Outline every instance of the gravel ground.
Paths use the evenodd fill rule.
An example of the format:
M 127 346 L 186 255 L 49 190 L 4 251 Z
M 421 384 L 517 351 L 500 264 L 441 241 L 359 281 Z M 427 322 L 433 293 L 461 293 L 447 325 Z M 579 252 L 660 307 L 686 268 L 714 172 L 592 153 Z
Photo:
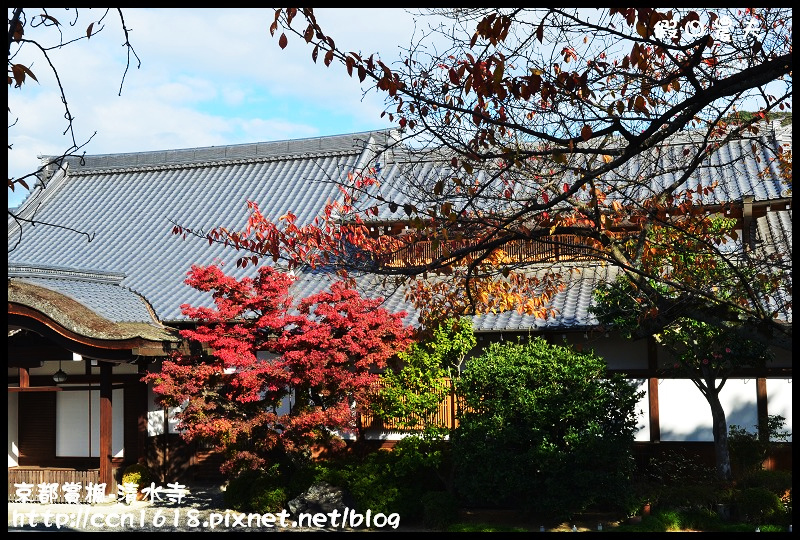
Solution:
M 166 501 L 135 501 L 130 504 L 119 502 L 104 504 L 68 504 L 8 503 L 8 532 L 230 532 L 343 532 L 373 530 L 408 532 L 408 528 L 391 528 L 392 522 L 373 522 L 368 530 L 363 527 L 366 516 L 347 516 L 351 519 L 362 517 L 362 527 L 356 529 L 348 526 L 342 527 L 342 516 L 316 515 L 317 522 L 298 525 L 294 517 L 287 512 L 266 515 L 244 514 L 224 508 L 223 493 L 218 486 L 197 486 L 188 488 L 188 492 L 179 505 Z

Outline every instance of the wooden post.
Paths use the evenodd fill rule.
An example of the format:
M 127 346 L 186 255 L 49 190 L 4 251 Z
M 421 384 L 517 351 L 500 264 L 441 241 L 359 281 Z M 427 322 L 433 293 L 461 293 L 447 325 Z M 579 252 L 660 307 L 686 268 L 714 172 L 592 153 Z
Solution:
M 660 430 L 658 384 L 657 369 L 658 364 L 657 359 L 657 349 L 655 339 L 651 336 L 647 340 L 648 363 L 648 394 L 649 410 L 650 442 L 660 442 Z
M 100 416 L 99 457 L 99 482 L 106 484 L 106 495 L 113 493 L 114 484 L 112 466 L 112 428 L 113 424 L 112 417 L 112 363 L 99 361 L 100 371 Z
M 759 440 L 765 443 L 769 443 L 768 418 L 767 379 L 759 376 L 756 380 L 757 408 L 758 436 Z M 762 463 L 762 467 L 767 470 L 771 470 L 774 468 L 773 457 L 769 451 L 764 463 Z

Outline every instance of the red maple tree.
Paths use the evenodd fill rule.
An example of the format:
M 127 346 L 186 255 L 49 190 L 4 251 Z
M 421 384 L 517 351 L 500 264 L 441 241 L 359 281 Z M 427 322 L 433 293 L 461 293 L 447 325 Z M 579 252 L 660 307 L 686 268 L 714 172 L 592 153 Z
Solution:
M 280 456 L 309 450 L 316 445 L 335 447 L 343 445 L 342 433 L 356 431 L 356 419 L 387 360 L 411 343 L 412 329 L 403 323 L 404 312 L 393 314 L 380 306 L 382 299 L 368 299 L 339 282 L 294 304 L 288 290 L 294 278 L 271 267 L 261 267 L 256 277 L 238 279 L 226 275 L 218 266 L 193 266 L 185 282 L 197 290 L 212 293 L 213 307 L 181 306 L 184 314 L 197 322 L 196 326 L 182 331 L 182 336 L 202 346 L 203 351 L 196 354 L 177 354 L 163 362 L 160 372 L 148 374 L 143 380 L 153 383 L 159 405 L 179 408 L 177 415 L 184 440 L 202 441 L 227 454 L 222 472 L 234 473 L 245 468 L 262 468 Z

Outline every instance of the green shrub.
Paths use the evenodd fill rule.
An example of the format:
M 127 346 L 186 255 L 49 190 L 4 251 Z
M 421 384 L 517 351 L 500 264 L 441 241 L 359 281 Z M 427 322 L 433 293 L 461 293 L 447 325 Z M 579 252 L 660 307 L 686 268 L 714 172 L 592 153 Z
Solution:
M 712 484 L 684 483 L 686 484 L 671 484 L 663 487 L 660 492 L 659 503 L 659 507 L 666 509 L 678 509 L 695 510 L 699 509 L 712 510 L 723 500 L 724 496 L 722 491 Z
M 139 463 L 135 463 L 128 466 L 123 470 L 122 479 L 122 484 L 134 483 L 138 485 L 139 490 L 150 485 L 153 481 L 154 477 L 147 467 Z
M 792 490 L 792 472 L 780 470 L 759 470 L 750 473 L 742 477 L 738 483 L 739 488 L 761 487 L 766 488 L 777 495 L 781 496 L 786 492 Z
M 663 525 L 663 531 L 678 531 L 682 529 L 683 525 L 683 517 L 682 513 L 676 510 L 667 510 L 658 512 L 655 516 Z
M 458 521 L 459 517 L 459 504 L 457 498 L 449 492 L 445 491 L 435 491 L 424 494 L 422 498 L 423 525 L 427 528 L 439 530 L 446 530 L 448 526 Z
M 728 444 L 732 461 L 742 474 L 747 474 L 761 469 L 764 461 L 768 455 L 770 448 L 775 441 L 786 441 L 791 434 L 784 429 L 786 419 L 780 415 L 769 415 L 764 426 L 764 435 L 759 437 L 758 426 L 751 432 L 735 424 L 729 426 Z
M 380 450 L 361 456 L 354 454 L 346 454 L 335 459 L 310 464 L 308 470 L 299 473 L 309 484 L 316 481 L 324 481 L 347 490 L 352 497 L 355 510 L 359 512 L 370 510 L 374 513 L 399 513 L 405 522 L 420 522 L 423 518 L 422 496 L 428 491 L 441 491 L 446 489 L 443 480 L 443 468 L 449 467 L 449 447 L 447 442 L 426 440 L 412 436 L 403 439 L 391 450 Z
M 656 485 L 695 483 L 713 483 L 717 481 L 715 468 L 700 461 L 697 456 L 684 454 L 670 449 L 658 456 L 650 458 L 644 472 L 646 480 Z
M 636 423 L 635 407 L 639 394 L 628 381 L 607 374 L 605 362 L 593 354 L 581 353 L 535 338 L 527 342 L 491 344 L 481 356 L 470 361 L 457 384 L 458 393 L 464 398 L 466 408 L 459 416 L 460 426 L 453 432 L 452 443 L 456 494 L 467 503 L 480 506 L 500 505 L 565 517 L 594 505 L 615 507 L 629 493 L 634 465 L 632 447 Z
M 787 523 L 791 522 L 793 506 L 792 505 L 792 472 L 780 470 L 757 470 L 749 473 L 742 477 L 738 485 L 739 490 L 758 488 L 762 488 L 774 494 L 780 501 L 783 509 L 782 514 L 777 514 L 776 517 L 782 523 Z M 731 502 L 736 502 L 736 496 L 733 496 Z
M 387 514 L 397 512 L 403 517 L 404 521 L 418 521 L 422 514 L 421 497 L 425 490 L 424 486 L 396 470 L 397 455 L 392 451 L 381 450 L 367 455 L 361 462 L 350 464 L 347 470 L 346 487 L 352 495 L 355 502 L 356 509 L 361 512 L 371 509 L 373 513 L 381 512 Z
M 249 511 L 261 514 L 268 513 L 277 513 L 284 509 L 288 500 L 286 489 L 279 487 L 271 488 L 266 488 L 259 492 L 255 493 L 253 498 L 250 502 Z
M 782 521 L 785 515 L 785 508 L 779 496 L 767 489 L 762 487 L 753 487 L 740 490 L 736 499 L 737 511 L 740 518 L 751 523 L 761 523 L 778 521 Z
M 277 512 L 284 508 L 288 498 L 284 480 L 280 472 L 279 466 L 275 465 L 268 470 L 250 470 L 242 472 L 235 478 L 230 481 L 226 489 L 224 499 L 227 506 L 232 509 L 245 513 L 254 512 L 260 513 Z

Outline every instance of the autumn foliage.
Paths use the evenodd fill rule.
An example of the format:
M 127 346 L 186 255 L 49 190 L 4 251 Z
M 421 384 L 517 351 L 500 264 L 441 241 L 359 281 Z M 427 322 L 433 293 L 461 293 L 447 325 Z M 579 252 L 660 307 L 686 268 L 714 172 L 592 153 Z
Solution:
M 203 347 L 202 354 L 176 355 L 162 364 L 161 371 L 147 375 L 162 406 L 179 407 L 178 417 L 184 440 L 206 442 L 226 452 L 225 472 L 262 467 L 277 456 L 306 451 L 313 445 L 342 445 L 341 433 L 356 433 L 356 418 L 387 360 L 410 344 L 411 328 L 404 325 L 401 314 L 392 314 L 380 307 L 381 299 L 367 299 L 340 283 L 333 283 L 329 289 L 295 302 L 288 293 L 294 277 L 270 267 L 261 267 L 256 277 L 238 279 L 225 275 L 218 266 L 193 266 L 186 281 L 192 287 L 212 294 L 213 307 L 181 306 L 185 315 L 199 323 L 194 328 L 182 331 L 183 337 Z
M 191 224 L 176 224 L 175 234 L 193 234 L 243 250 L 240 264 L 253 264 L 263 257 L 285 258 L 289 265 L 332 265 L 344 274 L 363 271 L 406 286 L 407 299 L 424 319 L 509 311 L 545 318 L 551 315 L 550 302 L 584 261 L 614 265 L 636 281 L 652 279 L 670 286 L 670 276 L 648 271 L 647 258 L 660 249 L 648 231 L 664 230 L 673 246 L 709 245 L 713 240 L 700 216 L 737 213 L 714 190 L 724 193 L 728 186 L 714 185 L 714 178 L 758 174 L 765 183 L 792 185 L 790 151 L 774 138 L 769 116 L 791 110 L 791 10 L 780 8 L 555 8 L 422 8 L 422 16 L 435 17 L 431 32 L 411 43 L 398 60 L 340 48 L 311 8 L 277 8 L 269 30 L 280 48 L 307 46 L 312 61 L 345 71 L 365 88 L 386 98 L 382 116 L 396 127 L 397 137 L 345 176 L 330 179 L 341 187 L 341 196 L 321 209 L 317 222 L 299 225 L 289 211 L 278 220 L 261 214 L 253 201 L 245 229 L 192 230 Z M 676 299 L 719 328 L 736 321 L 748 336 L 791 349 L 791 334 L 773 317 L 773 299 L 754 286 L 735 300 L 709 294 L 706 283 L 686 282 L 677 299 L 653 289 L 653 308 L 638 337 L 648 336 L 674 321 Z M 764 274 L 790 288 L 790 273 L 772 261 Z M 742 263 L 724 253 L 723 264 L 732 267 Z M 755 173 L 747 159 L 762 160 Z M 781 245 L 769 248 L 786 259 Z M 781 193 L 781 210 L 791 200 Z

